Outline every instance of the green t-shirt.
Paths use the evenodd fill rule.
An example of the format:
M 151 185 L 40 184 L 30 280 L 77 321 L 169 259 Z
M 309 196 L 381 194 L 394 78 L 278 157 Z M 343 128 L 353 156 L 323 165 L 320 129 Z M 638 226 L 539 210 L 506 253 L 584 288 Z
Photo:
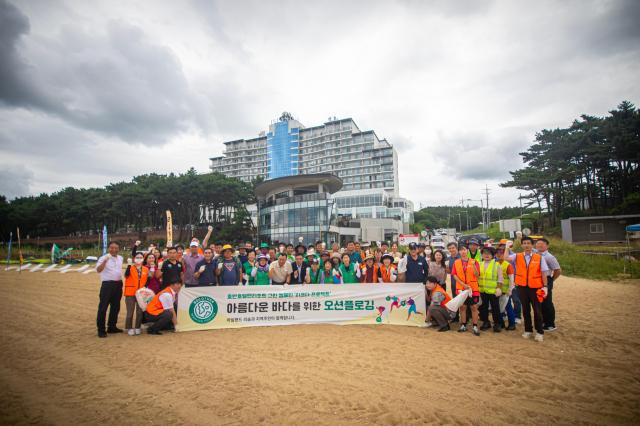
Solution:
M 255 285 L 270 285 L 270 281 L 268 271 L 262 271 L 258 269 L 256 274 L 255 281 Z
M 344 284 L 349 284 L 358 283 L 359 281 L 356 275 L 356 271 L 354 265 L 355 264 L 351 264 L 350 263 L 349 268 L 345 268 L 345 264 L 341 264 L 339 268 Z
M 253 267 L 247 260 L 243 265 L 244 272 L 248 277 L 248 285 L 255 285 L 255 277 L 252 277 L 251 274 Z
M 321 275 L 322 271 L 319 269 L 314 273 L 313 269 L 309 267 L 308 275 L 310 279 L 310 284 L 319 284 L 320 282 Z

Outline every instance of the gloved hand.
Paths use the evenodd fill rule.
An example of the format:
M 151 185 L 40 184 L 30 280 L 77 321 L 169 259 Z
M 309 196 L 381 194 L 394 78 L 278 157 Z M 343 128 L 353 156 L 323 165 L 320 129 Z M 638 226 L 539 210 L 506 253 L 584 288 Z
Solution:
M 223 266 L 223 263 L 221 262 L 219 263 L 217 268 L 220 270 L 222 270 Z
M 199 268 L 199 272 L 202 273 L 205 271 L 206 267 L 207 266 L 203 265 Z
M 136 240 L 135 245 L 137 247 L 139 247 L 141 245 L 141 241 L 140 240 Z
M 209 225 L 207 228 L 209 232 L 213 231 L 213 226 Z

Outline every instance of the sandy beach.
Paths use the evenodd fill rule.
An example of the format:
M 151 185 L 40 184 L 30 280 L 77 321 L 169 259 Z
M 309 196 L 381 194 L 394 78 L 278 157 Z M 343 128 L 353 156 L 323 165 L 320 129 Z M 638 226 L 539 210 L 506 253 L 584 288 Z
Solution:
M 555 289 L 558 331 L 546 334 L 544 344 L 521 338 L 521 325 L 517 332 L 485 333 L 479 338 L 472 335 L 396 326 L 335 326 L 331 325 L 268 327 L 135 336 L 111 335 L 106 339 L 96 338 L 95 321 L 99 284 L 97 275 L 2 271 L 0 277 L 2 328 L 0 335 L 0 423 L 5 424 L 353 424 L 505 424 L 509 423 L 568 424 L 637 424 L 640 412 L 640 329 L 636 320 L 640 297 L 640 281 L 616 283 L 561 277 Z M 124 302 L 117 326 L 124 327 Z

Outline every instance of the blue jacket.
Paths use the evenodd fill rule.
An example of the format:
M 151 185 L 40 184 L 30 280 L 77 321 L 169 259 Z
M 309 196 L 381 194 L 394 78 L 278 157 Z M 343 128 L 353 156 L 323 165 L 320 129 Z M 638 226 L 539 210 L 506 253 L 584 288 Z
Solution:
M 409 283 L 417 283 L 417 282 L 425 284 L 427 279 L 428 273 L 428 263 L 426 259 L 418 255 L 415 261 L 410 255 L 407 255 L 407 261 L 406 265 L 407 269 L 405 277 L 405 281 Z

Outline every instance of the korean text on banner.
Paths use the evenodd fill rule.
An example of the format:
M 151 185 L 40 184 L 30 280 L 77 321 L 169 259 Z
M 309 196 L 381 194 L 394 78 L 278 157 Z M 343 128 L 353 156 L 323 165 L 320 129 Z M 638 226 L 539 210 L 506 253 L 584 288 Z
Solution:
M 397 284 L 312 285 L 268 286 L 231 286 L 182 288 L 178 298 L 178 331 L 183 331 L 260 326 L 325 323 L 340 324 L 386 324 L 412 326 L 424 326 L 426 309 L 424 286 L 418 282 Z

